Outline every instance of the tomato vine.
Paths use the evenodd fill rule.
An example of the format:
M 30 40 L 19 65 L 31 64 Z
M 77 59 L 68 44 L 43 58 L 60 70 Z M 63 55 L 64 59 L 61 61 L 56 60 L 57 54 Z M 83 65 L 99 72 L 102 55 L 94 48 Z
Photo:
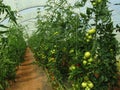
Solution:
M 117 85 L 117 79 L 118 75 L 117 73 L 118 71 L 116 65 L 116 56 L 118 55 L 119 49 L 119 42 L 115 39 L 116 34 L 114 34 L 114 30 L 117 28 L 113 26 L 113 22 L 111 18 L 111 12 L 108 8 L 108 5 L 109 1 L 107 0 L 83 0 L 76 2 L 73 6 L 68 3 L 67 0 L 58 0 L 60 1 L 53 0 L 49 0 L 45 8 L 46 14 L 46 15 L 41 16 L 39 11 L 38 13 L 38 17 L 37 26 L 38 30 L 32 36 L 29 40 L 29 44 L 32 49 L 33 46 L 33 50 L 35 53 L 35 55 L 39 61 L 40 65 L 47 69 L 49 76 L 53 82 L 53 86 L 58 89 L 63 90 L 69 90 L 67 89 L 76 90 L 106 90 L 110 89 L 113 90 L 113 87 Z M 81 11 L 84 7 L 86 7 L 85 12 Z M 89 3 L 90 7 L 86 6 L 87 3 Z M 77 12 L 74 10 L 78 10 Z

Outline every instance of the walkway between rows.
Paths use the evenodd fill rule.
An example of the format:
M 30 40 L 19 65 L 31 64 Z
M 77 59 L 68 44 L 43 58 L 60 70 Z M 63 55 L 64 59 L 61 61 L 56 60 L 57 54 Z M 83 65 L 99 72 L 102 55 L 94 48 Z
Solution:
M 47 81 L 47 77 L 45 73 L 41 68 L 36 65 L 38 64 L 34 64 L 35 60 L 33 56 L 33 54 L 30 49 L 31 48 L 27 48 L 26 51 L 25 56 L 25 60 L 19 67 L 18 71 L 16 72 L 17 76 L 16 75 L 16 79 L 15 81 L 17 82 L 13 83 L 8 89 L 5 90 L 52 90 L 52 89 L 49 82 Z

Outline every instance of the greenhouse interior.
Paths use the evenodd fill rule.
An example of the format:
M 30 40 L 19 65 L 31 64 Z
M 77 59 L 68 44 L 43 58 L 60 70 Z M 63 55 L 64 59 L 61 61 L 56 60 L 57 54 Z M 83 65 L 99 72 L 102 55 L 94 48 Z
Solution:
M 0 90 L 120 90 L 120 0 L 0 0 Z

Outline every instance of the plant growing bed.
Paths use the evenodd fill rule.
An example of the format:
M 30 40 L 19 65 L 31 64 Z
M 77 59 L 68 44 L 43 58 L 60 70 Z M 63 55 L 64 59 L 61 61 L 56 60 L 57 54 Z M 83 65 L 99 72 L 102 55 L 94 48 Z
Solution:
M 113 22 L 111 18 L 111 12 L 108 8 L 108 0 L 82 0 L 78 2 L 76 2 L 73 6 L 68 3 L 67 0 L 61 0 L 57 2 L 56 0 L 49 0 L 45 8 L 47 14 L 42 16 L 40 15 L 40 11 L 38 11 L 38 16 L 37 27 L 38 29 L 29 40 L 29 44 L 35 53 L 36 58 L 39 60 L 40 65 L 44 68 L 46 68 L 48 73 L 48 77 L 52 80 L 53 84 L 56 88 L 56 90 L 68 90 L 106 90 L 110 89 L 113 90 L 113 89 L 117 84 L 118 78 L 116 62 L 117 62 L 116 56 L 119 54 L 119 42 L 116 40 L 114 32 L 116 28 L 117 27 L 113 26 Z M 86 6 L 89 2 L 90 3 L 90 7 Z M 81 11 L 85 8 L 86 7 L 85 11 Z

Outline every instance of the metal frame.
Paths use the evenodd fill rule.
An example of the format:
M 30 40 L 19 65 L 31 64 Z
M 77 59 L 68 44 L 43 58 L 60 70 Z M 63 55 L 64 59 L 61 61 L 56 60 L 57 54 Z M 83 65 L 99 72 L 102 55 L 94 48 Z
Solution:
M 22 9 L 18 11 L 18 13 L 23 11 L 28 10 L 34 8 L 45 7 L 45 5 L 36 5 L 38 6 L 33 6 Z M 23 22 L 26 21 L 24 22 L 31 20 L 32 19 L 36 19 L 34 18 L 29 18 L 31 19 L 27 19 L 21 22 Z M 1 21 L 0 22 L 1 23 L 2 23 L 6 20 L 9 18 L 7 18 Z

